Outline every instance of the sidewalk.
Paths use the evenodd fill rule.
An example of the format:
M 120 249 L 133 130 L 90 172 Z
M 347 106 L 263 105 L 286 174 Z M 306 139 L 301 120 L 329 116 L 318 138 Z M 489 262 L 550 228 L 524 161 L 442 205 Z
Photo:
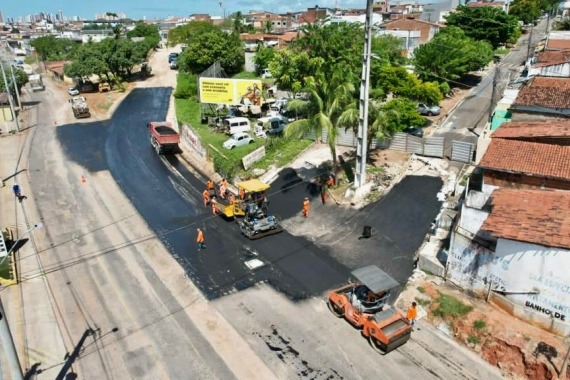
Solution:
M 21 238 L 20 249 L 10 255 L 15 258 L 17 272 L 41 272 L 41 262 L 37 254 L 35 241 L 44 233 L 39 229 L 28 232 L 34 224 L 40 222 L 39 217 L 35 214 L 34 199 L 28 177 L 28 158 L 29 140 L 35 132 L 30 127 L 36 125 L 37 113 L 35 107 L 22 111 L 20 127 L 22 132 L 15 134 L 0 134 L 0 176 L 4 181 L 4 187 L 0 188 L 0 229 L 10 228 L 13 232 L 14 240 Z M 38 303 L 37 300 L 52 300 L 45 275 L 21 284 L 0 287 L 0 293 L 23 373 L 36 363 L 54 363 L 61 362 L 66 352 L 51 302 Z M 3 378 L 11 378 L 4 351 L 4 345 L 0 345 L 0 361 Z M 23 195 L 28 196 L 21 203 L 16 200 L 11 188 L 15 182 L 19 184 Z M 57 368 L 44 372 L 48 377 L 55 378 L 57 372 Z M 19 257 L 30 257 L 23 262 L 18 261 Z

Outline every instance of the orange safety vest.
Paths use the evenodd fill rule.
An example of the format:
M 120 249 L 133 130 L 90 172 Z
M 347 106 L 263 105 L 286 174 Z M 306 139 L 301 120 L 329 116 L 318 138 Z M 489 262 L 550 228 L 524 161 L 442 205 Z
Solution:
M 214 182 L 211 180 L 210 179 L 207 183 L 207 188 L 209 189 L 213 189 L 214 187 Z
M 415 320 L 417 317 L 417 311 L 416 307 L 410 306 L 407 311 L 407 319 L 410 320 Z
M 207 200 L 209 200 L 209 192 L 207 188 L 202 194 L 204 199 Z
M 204 236 L 202 230 L 198 230 L 197 239 L 197 243 L 203 243 L 204 241 Z

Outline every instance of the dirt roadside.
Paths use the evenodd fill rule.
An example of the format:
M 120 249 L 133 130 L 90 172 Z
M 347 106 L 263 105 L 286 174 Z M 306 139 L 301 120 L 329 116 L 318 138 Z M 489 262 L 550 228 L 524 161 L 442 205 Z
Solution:
M 473 298 L 451 285 L 445 284 L 441 278 L 429 275 L 417 269 L 400 296 L 396 306 L 405 311 L 413 301 L 418 302 L 419 318 L 464 345 L 501 371 L 506 378 L 542 380 L 570 378 L 570 370 L 567 370 L 566 375 L 559 374 L 569 344 L 564 339 L 514 317 L 491 303 L 485 303 L 481 298 Z M 441 311 L 440 306 L 445 301 L 445 309 L 455 298 L 468 308 L 464 314 L 453 316 Z M 452 297 L 442 301 L 441 295 Z M 460 309 L 460 305 L 456 304 L 453 311 Z

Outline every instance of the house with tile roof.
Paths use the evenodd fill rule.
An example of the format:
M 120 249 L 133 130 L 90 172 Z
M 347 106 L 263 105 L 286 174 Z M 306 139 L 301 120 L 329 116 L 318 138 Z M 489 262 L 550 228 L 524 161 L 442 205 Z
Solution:
M 391 35 L 400 38 L 402 41 L 402 46 L 407 57 L 411 56 L 416 48 L 432 39 L 435 34 L 440 30 L 441 26 L 439 24 L 418 20 L 411 16 L 409 17 L 388 21 L 381 25 L 381 29 L 376 33 L 386 35 Z
M 528 73 L 528 76 L 562 77 L 566 78 L 570 77 L 570 50 L 546 50 L 538 53 Z
M 517 97 L 509 109 L 513 114 L 512 121 L 527 120 L 535 120 L 541 118 L 545 119 L 552 118 L 563 118 L 570 117 L 570 78 L 563 78 L 536 76 L 528 81 L 519 91 Z
M 479 165 L 468 180 L 465 193 L 451 238 L 446 265 L 446 278 L 464 288 L 484 293 L 491 288 L 508 311 L 524 319 L 540 324 L 557 333 L 567 335 L 570 331 L 570 279 L 565 268 L 570 262 L 570 120 L 548 120 L 543 121 L 503 123 L 491 136 L 492 140 Z

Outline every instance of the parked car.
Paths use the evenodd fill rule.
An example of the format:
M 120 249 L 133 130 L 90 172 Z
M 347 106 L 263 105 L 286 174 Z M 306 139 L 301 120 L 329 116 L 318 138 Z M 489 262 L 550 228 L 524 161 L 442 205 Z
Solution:
M 106 92 L 111 90 L 111 87 L 109 83 L 107 82 L 103 82 L 99 84 L 99 92 Z
M 419 104 L 417 108 L 418 112 L 423 115 L 431 116 L 435 115 L 439 115 L 442 109 L 438 106 L 428 106 L 425 104 Z
M 168 57 L 168 62 L 169 64 L 173 62 L 172 61 L 176 60 L 179 56 L 179 53 L 170 53 Z
M 254 142 L 253 138 L 247 133 L 243 133 L 239 132 L 241 133 L 236 133 L 232 135 L 230 139 L 226 140 L 223 144 L 224 149 L 233 149 L 237 147 L 250 144 Z
M 423 137 L 424 133 L 422 128 L 421 128 L 413 126 L 407 128 L 402 131 L 413 136 L 420 137 L 420 138 Z
M 178 69 L 178 63 L 176 59 L 171 62 L 170 63 L 170 69 Z
M 76 96 L 80 94 L 80 92 L 77 88 L 73 87 L 69 87 L 67 91 L 69 95 L 74 96 Z
M 266 69 L 262 69 L 261 76 L 263 78 L 272 78 L 272 75 L 269 69 L 265 68 Z

